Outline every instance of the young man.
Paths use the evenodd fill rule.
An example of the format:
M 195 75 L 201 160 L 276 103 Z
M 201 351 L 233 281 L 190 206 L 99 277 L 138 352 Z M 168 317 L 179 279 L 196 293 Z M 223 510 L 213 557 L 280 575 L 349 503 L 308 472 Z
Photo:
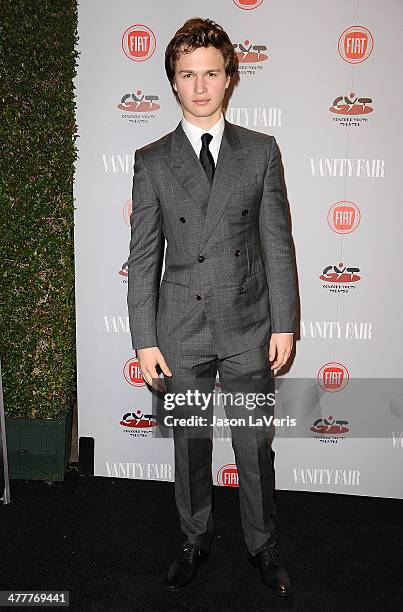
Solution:
M 224 94 L 237 70 L 233 46 L 222 28 L 208 19 L 193 18 L 187 21 L 168 44 L 165 56 L 166 73 L 182 109 L 183 118 L 174 131 L 135 152 L 130 251 L 128 262 L 128 306 L 132 345 L 136 351 L 144 378 L 152 387 L 158 380 L 158 367 L 164 376 L 165 391 L 179 392 L 187 386 L 213 392 L 217 370 L 222 391 L 233 391 L 237 380 L 253 380 L 260 389 L 273 390 L 273 376 L 287 361 L 291 353 L 296 322 L 297 289 L 293 253 L 279 151 L 275 138 L 230 124 L 221 114 Z M 278 539 L 272 517 L 275 513 L 269 427 L 232 427 L 232 440 L 239 476 L 239 491 L 242 526 L 250 562 L 258 568 L 265 584 L 278 595 L 288 595 L 291 591 L 290 580 L 279 559 Z M 214 533 L 212 510 L 211 441 L 208 435 L 193 436 L 186 426 L 173 427 L 175 451 L 175 499 L 185 540 L 180 555 L 169 568 L 165 582 L 167 588 L 176 590 L 192 580 L 200 564 L 207 559 Z M 165 240 L 167 244 L 164 275 L 160 285 Z M 189 405 L 184 408 L 188 416 L 198 411 Z M 235 408 L 225 406 L 227 416 L 233 416 Z

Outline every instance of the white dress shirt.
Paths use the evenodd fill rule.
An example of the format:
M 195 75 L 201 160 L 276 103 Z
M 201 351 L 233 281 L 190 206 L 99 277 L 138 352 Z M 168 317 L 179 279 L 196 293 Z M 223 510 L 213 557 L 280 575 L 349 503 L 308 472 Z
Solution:
M 213 157 L 215 165 L 217 165 L 217 161 L 225 124 L 223 113 L 220 118 L 208 131 L 191 123 L 183 116 L 181 121 L 183 129 L 189 140 L 198 158 L 199 158 L 200 152 L 202 145 L 201 138 L 202 134 L 207 133 L 211 134 L 213 137 L 209 145 L 209 149 Z
M 221 114 L 220 118 L 208 131 L 191 123 L 183 116 L 181 121 L 182 127 L 190 142 L 198 158 L 199 158 L 200 152 L 202 146 L 201 137 L 204 133 L 210 133 L 213 137 L 209 145 L 209 148 L 214 160 L 215 165 L 217 165 L 217 161 L 225 124 L 223 114 Z M 283 332 L 292 335 L 294 334 L 291 332 Z

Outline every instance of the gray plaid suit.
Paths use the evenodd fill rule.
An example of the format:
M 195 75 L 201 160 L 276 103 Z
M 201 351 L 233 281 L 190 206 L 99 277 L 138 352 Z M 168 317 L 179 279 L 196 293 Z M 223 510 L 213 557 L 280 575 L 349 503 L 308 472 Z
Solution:
M 296 331 L 297 287 L 291 235 L 288 226 L 288 213 L 279 151 L 275 138 L 234 125 L 226 120 L 213 183 L 211 185 L 180 123 L 174 131 L 135 152 L 130 250 L 128 261 L 128 312 L 133 349 L 155 346 L 160 348 L 173 374 L 172 378 L 166 377 L 167 390 L 179 388 L 175 381 L 186 380 L 190 385 L 198 381 L 205 391 L 214 387 L 215 374 L 218 370 L 222 387 L 227 388 L 237 376 L 265 376 L 268 390 L 273 382 L 267 356 L 267 347 L 271 333 Z M 272 494 L 273 477 L 267 429 L 244 428 L 231 435 L 239 472 L 241 515 L 246 544 L 252 555 L 274 537 L 275 531 L 270 515 L 275 512 Z M 208 548 L 213 534 L 211 507 L 211 440 L 187 435 L 186 428 L 174 428 L 175 452 L 175 494 L 183 532 L 191 542 Z M 167 244 L 163 279 L 161 275 L 165 240 Z M 193 480 L 189 473 L 197 474 Z

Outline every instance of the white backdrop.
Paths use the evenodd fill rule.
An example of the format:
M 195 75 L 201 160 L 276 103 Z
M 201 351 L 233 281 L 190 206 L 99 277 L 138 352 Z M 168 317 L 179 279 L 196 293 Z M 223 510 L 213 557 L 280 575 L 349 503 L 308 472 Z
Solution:
M 301 303 L 301 330 L 292 367 L 279 384 L 294 381 L 301 390 L 282 409 L 300 417 L 299 436 L 275 438 L 277 488 L 403 498 L 403 412 L 399 381 L 387 382 L 402 376 L 402 292 L 399 266 L 403 220 L 401 190 L 401 101 L 403 94 L 401 75 L 403 2 L 397 0 L 379 1 L 271 0 L 189 0 L 185 3 L 82 0 L 79 4 L 79 67 L 76 79 L 79 157 L 76 169 L 75 245 L 79 435 L 95 438 L 95 476 L 174 480 L 173 439 L 160 437 L 152 419 L 151 395 L 144 384 L 131 346 L 126 303 L 127 281 L 126 265 L 130 235 L 129 219 L 134 150 L 174 129 L 182 116 L 164 72 L 164 49 L 176 30 L 191 16 L 211 17 L 226 29 L 240 56 L 240 78 L 225 114 L 229 121 L 276 136 L 282 153 L 296 249 Z M 216 485 L 237 486 L 237 473 L 227 431 L 214 443 L 213 475 Z M 380 427 L 367 427 L 376 420 Z

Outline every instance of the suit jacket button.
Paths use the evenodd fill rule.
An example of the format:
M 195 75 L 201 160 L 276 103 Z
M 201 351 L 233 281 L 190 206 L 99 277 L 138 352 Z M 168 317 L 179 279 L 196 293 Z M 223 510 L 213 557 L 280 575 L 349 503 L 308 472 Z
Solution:
M 237 249 L 234 253 L 235 256 L 239 256 L 241 253 L 240 249 Z
M 196 300 L 201 300 L 202 299 L 200 295 L 198 294 L 194 297 L 196 297 Z
M 248 209 L 244 209 L 241 214 L 243 215 L 241 216 L 247 216 L 248 214 Z
M 242 286 L 239 290 L 240 295 L 241 294 L 244 294 L 244 289 Z
M 180 221 L 183 223 L 187 222 L 186 221 L 186 217 L 185 219 L 182 215 L 180 218 Z
M 202 255 L 199 255 L 197 259 L 199 261 L 197 262 L 203 263 L 205 259 L 206 258 Z

